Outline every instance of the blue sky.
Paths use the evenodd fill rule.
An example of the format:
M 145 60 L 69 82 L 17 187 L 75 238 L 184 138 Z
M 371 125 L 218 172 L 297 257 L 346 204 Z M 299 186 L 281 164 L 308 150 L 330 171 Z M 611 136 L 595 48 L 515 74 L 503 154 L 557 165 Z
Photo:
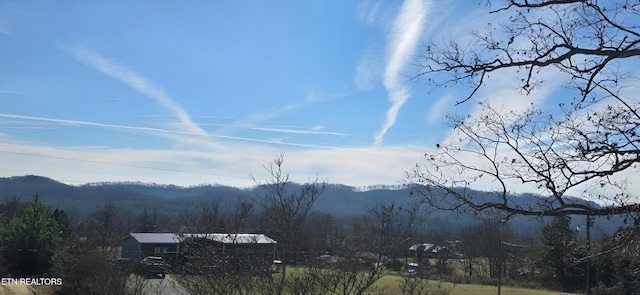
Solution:
M 262 166 L 284 151 L 286 169 L 291 171 L 292 180 L 303 182 L 317 175 L 331 182 L 357 186 L 400 183 L 405 172 L 422 161 L 422 156 L 451 135 L 444 118 L 449 113 L 474 113 L 477 104 L 454 105 L 465 89 L 429 90 L 424 83 L 410 81 L 407 77 L 417 72 L 413 63 L 421 45 L 431 40 L 469 36 L 471 28 L 484 26 L 492 17 L 487 11 L 466 1 L 188 1 L 69 1 L 1 1 L 0 6 L 0 145 L 0 176 L 41 175 L 72 184 L 106 181 L 138 181 L 180 185 L 223 184 L 244 187 L 256 184 L 250 175 L 262 180 L 267 176 Z M 529 105 L 521 101 L 506 76 L 493 78 L 496 83 L 481 90 L 480 97 L 514 109 Z M 522 99 L 545 103 L 556 86 L 549 84 L 549 89 Z

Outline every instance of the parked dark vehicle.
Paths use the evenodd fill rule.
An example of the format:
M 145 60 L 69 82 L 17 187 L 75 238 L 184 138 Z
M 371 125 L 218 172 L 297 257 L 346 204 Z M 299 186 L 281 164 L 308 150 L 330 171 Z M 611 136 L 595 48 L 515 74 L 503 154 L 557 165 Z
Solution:
M 160 275 L 163 279 L 167 272 L 168 266 L 161 257 L 155 256 L 148 256 L 141 260 L 139 267 L 139 271 L 143 273 L 154 275 Z

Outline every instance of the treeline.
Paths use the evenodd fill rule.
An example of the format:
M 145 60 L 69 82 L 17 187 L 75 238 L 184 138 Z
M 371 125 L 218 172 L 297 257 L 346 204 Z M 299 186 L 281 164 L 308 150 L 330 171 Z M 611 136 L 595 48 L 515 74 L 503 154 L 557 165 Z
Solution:
M 517 236 L 508 222 L 504 223 L 499 220 L 489 220 L 468 228 L 461 235 L 460 251 L 464 254 L 464 259 L 460 261 L 464 275 L 451 278 L 462 282 L 515 285 L 532 288 L 542 287 L 567 292 L 585 292 L 589 290 L 588 294 L 638 294 L 640 290 L 640 248 L 638 242 L 637 226 L 622 228 L 612 235 L 596 239 L 578 238 L 578 232 L 586 230 L 586 222 L 579 229 L 573 226 L 571 216 L 557 216 L 544 226 L 541 235 L 536 237 Z M 593 226 L 593 218 L 590 218 L 590 226 Z
M 268 268 L 224 267 L 202 269 L 202 265 L 227 265 L 230 260 L 220 261 L 220 253 L 203 254 L 197 269 L 173 269 L 182 285 L 194 294 L 237 294 L 259 294 L 258 290 L 268 290 L 274 294 L 305 290 L 327 290 L 328 286 L 350 291 L 345 294 L 361 294 L 369 292 L 379 278 L 391 272 L 406 274 L 408 263 L 416 263 L 418 267 L 415 276 L 404 275 L 402 285 L 407 290 L 423 289 L 445 293 L 449 290 L 441 285 L 429 286 L 425 279 L 436 279 L 459 283 L 506 284 L 527 287 L 543 287 L 572 292 L 586 290 L 588 273 L 592 294 L 636 294 L 639 290 L 640 260 L 637 242 L 632 242 L 603 254 L 602 249 L 610 249 L 619 235 L 592 241 L 579 239 L 569 217 L 558 217 L 545 226 L 540 236 L 518 236 L 509 225 L 496 220 L 485 220 L 454 234 L 445 230 L 426 232 L 421 202 L 380 204 L 369 209 L 366 215 L 336 220 L 330 213 L 312 213 L 310 209 L 322 193 L 321 184 L 312 189 L 307 187 L 307 193 L 284 190 L 268 193 L 260 204 L 238 200 L 234 205 L 223 205 L 217 197 L 206 203 L 192 204 L 191 209 L 182 212 L 179 222 L 164 219 L 157 211 L 144 212 L 138 216 L 120 215 L 117 207 L 108 202 L 89 215 L 89 219 L 74 223 L 64 211 L 50 208 L 42 204 L 37 194 L 31 202 L 22 202 L 15 198 L 5 200 L 0 206 L 3 226 L 0 231 L 2 275 L 7 277 L 34 276 L 54 276 L 63 278 L 64 284 L 56 289 L 56 294 L 139 294 L 141 284 L 136 290 L 127 289 L 130 270 L 119 268 L 114 262 L 121 239 L 129 232 L 169 232 L 264 233 L 278 241 L 275 258 L 282 261 L 286 268 L 273 275 L 271 263 L 256 263 L 255 258 L 226 257 L 237 260 L 234 265 L 262 265 Z M 409 249 L 420 243 L 430 243 L 446 250 L 438 252 L 421 252 Z M 200 274 L 195 281 L 193 276 L 178 276 L 186 272 Z M 385 293 L 384 287 L 374 291 Z M 295 268 L 287 273 L 286 266 Z
M 142 294 L 140 288 L 133 290 L 128 286 L 129 272 L 114 265 L 105 251 L 100 251 L 98 245 L 104 246 L 99 239 L 88 239 L 78 235 L 71 220 L 64 211 L 50 208 L 41 203 L 37 193 L 30 202 L 22 202 L 16 197 L 6 200 L 0 204 L 0 269 L 0 276 L 7 278 L 55 278 L 54 294 Z

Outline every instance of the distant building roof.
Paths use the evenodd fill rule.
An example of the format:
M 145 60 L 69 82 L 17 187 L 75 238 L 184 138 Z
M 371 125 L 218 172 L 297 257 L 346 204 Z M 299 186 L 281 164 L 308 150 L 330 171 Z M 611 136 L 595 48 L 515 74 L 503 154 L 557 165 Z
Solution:
M 226 244 L 249 244 L 253 243 L 262 244 L 272 244 L 277 243 L 276 241 L 263 234 L 236 234 L 214 233 L 203 234 L 187 233 L 183 234 L 169 233 L 132 233 L 128 234 L 140 243 L 149 244 L 174 244 L 186 238 L 205 238 L 214 241 Z
M 416 244 L 412 245 L 409 249 L 411 251 L 417 251 L 420 249 L 425 252 L 429 252 L 434 249 L 435 246 L 436 248 L 436 245 L 428 243 L 424 243 L 420 244 Z
M 436 254 L 442 251 L 451 251 L 445 246 L 440 246 L 433 244 L 428 243 L 424 243 L 422 244 L 416 244 L 412 245 L 409 249 L 411 251 L 421 251 Z
M 168 244 L 173 244 L 178 243 L 180 239 L 177 234 L 171 233 L 130 233 L 129 235 L 134 238 L 140 243 L 147 243 Z
M 232 234 L 214 233 L 209 234 L 184 234 L 183 236 L 186 238 L 192 237 L 193 238 L 206 238 L 215 241 L 227 244 L 249 244 L 253 243 L 264 244 L 271 244 L 276 243 L 276 241 L 263 234 Z

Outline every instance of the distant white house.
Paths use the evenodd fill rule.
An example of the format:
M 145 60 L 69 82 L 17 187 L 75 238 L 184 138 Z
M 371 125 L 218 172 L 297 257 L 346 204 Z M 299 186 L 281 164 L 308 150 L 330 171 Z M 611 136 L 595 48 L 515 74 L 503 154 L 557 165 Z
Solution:
M 452 254 L 451 249 L 446 246 L 440 246 L 435 244 L 427 243 L 423 243 L 421 244 L 415 244 L 409 247 L 409 251 L 413 252 L 419 262 L 420 263 L 423 258 L 436 258 L 443 259 L 451 256 Z

